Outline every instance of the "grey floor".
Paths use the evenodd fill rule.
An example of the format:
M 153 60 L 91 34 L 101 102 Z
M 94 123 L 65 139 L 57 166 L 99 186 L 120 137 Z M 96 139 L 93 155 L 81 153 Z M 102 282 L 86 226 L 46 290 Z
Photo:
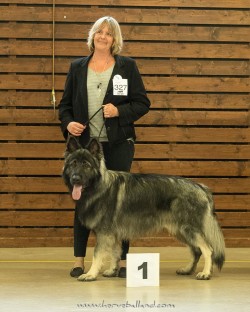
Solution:
M 227 260 L 221 273 L 215 268 L 212 279 L 208 281 L 197 281 L 194 276 L 177 276 L 174 271 L 187 263 L 189 256 L 188 250 L 182 247 L 150 248 L 134 248 L 129 251 L 133 253 L 160 253 L 160 287 L 126 287 L 126 280 L 119 278 L 105 278 L 101 276 L 94 282 L 80 282 L 69 276 L 69 271 L 73 263 L 72 248 L 0 248 L 0 312 L 35 312 L 42 311 L 55 312 L 63 311 L 67 312 L 98 311 L 172 311 L 179 312 L 200 311 L 205 312 L 210 311 L 217 312 L 241 312 L 250 311 L 250 249 L 244 248 L 226 249 Z M 93 248 L 89 248 L 88 252 L 86 266 L 90 267 Z M 204 261 L 201 260 L 200 269 Z

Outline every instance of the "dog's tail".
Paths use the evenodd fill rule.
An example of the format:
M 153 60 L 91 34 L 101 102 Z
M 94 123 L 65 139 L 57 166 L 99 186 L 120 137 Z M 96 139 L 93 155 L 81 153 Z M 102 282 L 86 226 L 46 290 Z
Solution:
M 213 252 L 212 256 L 213 262 L 218 268 L 220 270 L 222 269 L 225 259 L 225 244 L 223 235 L 216 216 L 212 211 L 212 213 L 208 215 L 206 219 L 205 230 L 205 235 L 207 240 L 209 244 L 212 248 Z

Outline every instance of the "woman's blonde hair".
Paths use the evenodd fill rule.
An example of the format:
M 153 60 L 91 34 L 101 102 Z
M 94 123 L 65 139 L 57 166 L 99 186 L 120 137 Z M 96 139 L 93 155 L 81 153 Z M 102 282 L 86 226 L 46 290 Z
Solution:
M 104 27 L 107 26 L 114 40 L 112 45 L 111 48 L 111 54 L 114 55 L 118 54 L 121 52 L 123 45 L 123 40 L 120 27 L 117 21 L 112 17 L 108 16 L 104 16 L 96 21 L 89 31 L 89 34 L 87 42 L 88 47 L 91 53 L 94 52 L 95 47 L 94 46 L 94 37 L 96 33 Z

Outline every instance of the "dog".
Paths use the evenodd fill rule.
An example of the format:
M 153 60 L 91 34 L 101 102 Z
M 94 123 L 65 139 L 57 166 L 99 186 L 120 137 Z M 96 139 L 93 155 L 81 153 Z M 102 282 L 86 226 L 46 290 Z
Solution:
M 96 242 L 92 264 L 88 272 L 78 277 L 79 281 L 92 281 L 96 279 L 102 268 L 106 257 L 110 256 L 110 265 L 102 274 L 106 277 L 112 277 L 117 276 L 119 269 L 119 263 L 121 252 L 121 241 L 134 239 L 167 229 L 169 233 L 188 246 L 191 251 L 192 259 L 185 267 L 178 269 L 176 273 L 182 275 L 189 275 L 195 273 L 200 256 L 204 256 L 204 269 L 195 276 L 197 280 L 208 280 L 211 276 L 214 263 L 221 271 L 225 258 L 225 248 L 224 239 L 214 211 L 214 204 L 212 194 L 205 185 L 196 183 L 189 179 L 181 177 L 156 174 L 145 174 L 111 171 L 106 168 L 101 143 L 95 138 L 91 139 L 86 147 L 82 148 L 75 137 L 69 136 L 65 153 L 65 161 L 62 175 L 65 182 L 78 206 L 79 212 L 79 218 L 82 223 L 96 234 Z

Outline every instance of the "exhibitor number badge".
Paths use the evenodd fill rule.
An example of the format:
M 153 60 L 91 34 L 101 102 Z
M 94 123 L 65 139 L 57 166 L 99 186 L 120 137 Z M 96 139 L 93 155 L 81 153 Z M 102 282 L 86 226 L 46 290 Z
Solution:
M 113 80 L 113 95 L 123 96 L 127 96 L 128 94 L 128 80 L 126 79 L 122 79 L 122 77 L 118 75 L 116 75 Z

